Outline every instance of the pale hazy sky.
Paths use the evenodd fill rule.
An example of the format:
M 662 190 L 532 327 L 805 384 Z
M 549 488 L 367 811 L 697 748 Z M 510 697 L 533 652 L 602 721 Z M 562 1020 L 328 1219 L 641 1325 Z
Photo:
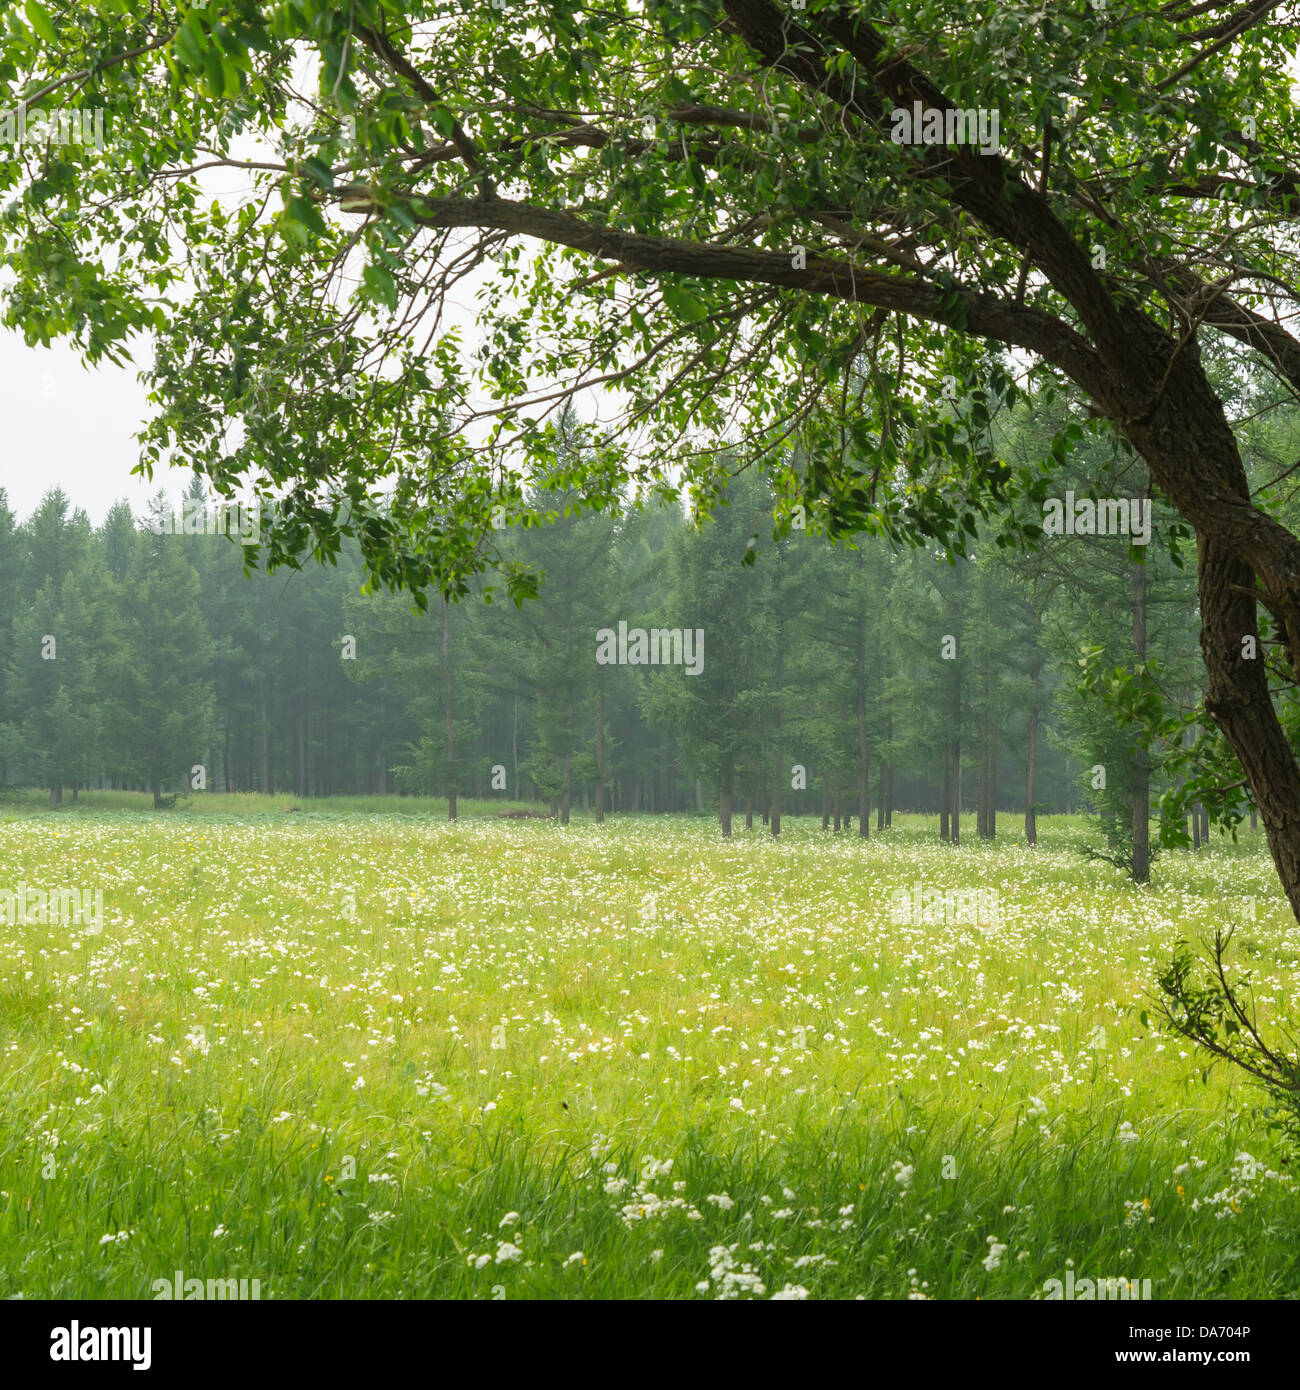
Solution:
M 7 425 L 0 451 L 0 482 L 12 511 L 25 520 L 48 490 L 58 485 L 98 526 L 113 503 L 124 499 L 142 516 L 147 500 L 162 486 L 177 500 L 189 484 L 191 472 L 185 467 L 157 469 L 151 484 L 131 471 L 139 463 L 139 446 L 134 437 L 152 413 L 137 373 L 152 362 L 152 338 L 136 337 L 129 345 L 135 361 L 121 368 L 106 364 L 89 371 L 69 344 L 59 340 L 51 349 L 27 347 L 19 333 L 0 330 L 0 410 Z M 458 326 L 467 350 L 476 345 L 476 290 L 495 270 L 486 263 L 454 288 L 445 302 L 443 328 Z M 600 411 L 590 392 L 577 403 L 588 419 Z M 604 396 L 615 402 L 623 398 L 612 390 Z
M 29 515 L 47 490 L 58 485 L 99 525 L 111 504 L 124 498 L 140 513 L 148 496 L 161 485 L 174 495 L 184 490 L 189 473 L 178 469 L 157 475 L 152 486 L 130 472 L 139 460 L 139 447 L 133 436 L 149 414 L 143 386 L 136 380 L 137 366 L 83 368 L 74 349 L 62 342 L 49 349 L 27 347 L 19 333 L 0 331 L 0 413 L 5 421 L 0 453 L 0 486 L 6 491 L 10 506 L 22 519 Z M 151 346 L 141 339 L 136 356 L 142 365 L 150 360 Z

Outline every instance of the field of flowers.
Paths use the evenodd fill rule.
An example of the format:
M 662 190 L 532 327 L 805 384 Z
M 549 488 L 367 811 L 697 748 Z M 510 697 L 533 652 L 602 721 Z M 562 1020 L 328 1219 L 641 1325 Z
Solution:
M 155 1280 L 256 1278 L 262 1297 L 1032 1298 L 1065 1277 L 1150 1280 L 1153 1298 L 1300 1296 L 1300 1194 L 1261 1112 L 1265 1097 L 1140 1019 L 1175 941 L 1238 922 L 1234 961 L 1253 970 L 1264 1014 L 1300 1018 L 1300 939 L 1259 838 L 1160 859 L 1146 891 L 1072 851 L 1079 826 L 1047 821 L 1041 847 L 939 844 L 933 824 L 914 817 L 866 842 L 787 819 L 779 843 L 758 831 L 723 842 L 706 818 L 628 818 L 571 825 L 477 814 L 450 825 L 434 817 L 356 812 L 254 799 L 217 812 L 113 810 L 91 797 L 77 807 L 0 809 L 0 886 L 103 888 L 102 930 L 31 920 L 0 927 L 0 1296 L 150 1298 Z M 893 894 L 916 886 L 997 892 L 996 922 L 894 921 Z

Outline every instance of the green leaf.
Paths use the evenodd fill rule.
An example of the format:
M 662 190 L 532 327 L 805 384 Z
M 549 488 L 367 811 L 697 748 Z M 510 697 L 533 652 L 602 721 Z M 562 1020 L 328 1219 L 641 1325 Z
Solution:
M 384 268 L 373 264 L 366 267 L 363 273 L 363 283 L 371 298 L 384 305 L 391 311 L 396 309 L 397 295 L 396 285 L 392 275 Z
M 25 14 L 37 35 L 48 43 L 58 43 L 58 35 L 49 12 L 38 0 L 27 0 L 25 7 Z
M 220 54 L 214 46 L 210 46 L 203 51 L 203 61 L 205 76 L 205 84 L 210 95 L 215 98 L 223 97 L 225 90 L 225 76 Z
M 688 290 L 677 284 L 665 284 L 662 291 L 663 301 L 679 318 L 688 323 L 699 322 L 708 316 L 708 308 L 704 303 Z
M 430 109 L 429 116 L 437 133 L 446 139 L 451 139 L 455 124 L 454 114 L 447 107 L 437 106 Z
M 197 70 L 203 67 L 205 62 L 206 36 L 195 14 L 191 12 L 184 23 L 177 31 L 173 39 L 173 44 L 178 54 L 187 67 Z
M 332 190 L 334 186 L 334 179 L 331 169 L 319 157 L 312 156 L 303 161 L 302 167 L 303 171 L 309 174 L 323 190 Z
M 327 235 L 328 229 L 316 205 L 308 199 L 296 196 L 289 199 L 287 205 L 287 215 L 294 222 L 299 224 L 318 236 Z
M 224 79 L 223 95 L 229 97 L 238 95 L 242 87 L 242 77 L 239 66 L 232 60 L 222 57 L 221 66 Z

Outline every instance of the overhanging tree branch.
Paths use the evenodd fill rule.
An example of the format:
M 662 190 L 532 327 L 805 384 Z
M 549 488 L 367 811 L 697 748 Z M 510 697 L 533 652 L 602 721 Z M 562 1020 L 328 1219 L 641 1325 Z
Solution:
M 628 272 L 669 273 L 780 286 L 901 313 L 1038 353 L 1088 389 L 1100 389 L 1104 372 L 1100 361 L 1084 339 L 1067 324 L 1039 310 L 966 289 L 946 288 L 909 276 L 865 268 L 848 261 L 810 256 L 801 269 L 786 254 L 633 233 L 589 223 L 569 213 L 496 197 L 412 200 L 411 213 L 417 223 L 431 228 L 477 227 L 530 236 L 621 264 Z

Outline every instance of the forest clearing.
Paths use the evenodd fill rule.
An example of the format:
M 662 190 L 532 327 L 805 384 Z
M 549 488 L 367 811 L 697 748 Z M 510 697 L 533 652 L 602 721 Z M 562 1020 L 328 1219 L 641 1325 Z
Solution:
M 1295 1182 L 1268 1128 L 1263 1092 L 1159 1028 L 1150 999 L 1177 941 L 1236 924 L 1233 962 L 1253 970 L 1263 1019 L 1296 1017 L 1300 936 L 1258 834 L 1158 858 L 1147 887 L 1076 853 L 1081 821 L 1043 817 L 1039 846 L 939 843 L 933 817 L 905 816 L 871 839 L 822 832 L 815 818 L 787 818 L 779 841 L 758 831 L 721 841 L 709 816 L 618 817 L 603 824 L 500 818 L 500 806 L 465 801 L 455 823 L 436 800 L 388 799 L 409 813 L 351 814 L 272 798 L 199 798 L 217 812 L 121 810 L 129 795 L 88 792 L 80 806 L 51 813 L 11 800 L 0 819 L 0 855 L 14 881 L 103 885 L 101 930 L 52 921 L 16 925 L 0 945 L 0 1101 L 7 1190 L 0 1194 L 0 1265 L 6 1298 L 173 1298 L 176 1279 L 254 1279 L 270 1297 L 1050 1298 L 1053 1281 L 1149 1281 L 1153 1299 L 1294 1297 L 1299 1291 Z M 898 891 L 996 892 L 995 921 L 900 920 Z
M 42 1375 L 52 1360 L 344 1378 L 439 1320 L 406 1302 L 845 1300 L 867 1364 L 1028 1363 L 1038 1333 L 1053 1364 L 1296 1362 L 1289 1307 L 1300 1286 L 1300 10 L 1264 4 L 865 4 L 865 0 L 245 1 L 167 6 L 26 0 L 6 8 L 0 75 L 0 346 L 12 464 L 0 470 L 0 1300 L 0 1343 Z

